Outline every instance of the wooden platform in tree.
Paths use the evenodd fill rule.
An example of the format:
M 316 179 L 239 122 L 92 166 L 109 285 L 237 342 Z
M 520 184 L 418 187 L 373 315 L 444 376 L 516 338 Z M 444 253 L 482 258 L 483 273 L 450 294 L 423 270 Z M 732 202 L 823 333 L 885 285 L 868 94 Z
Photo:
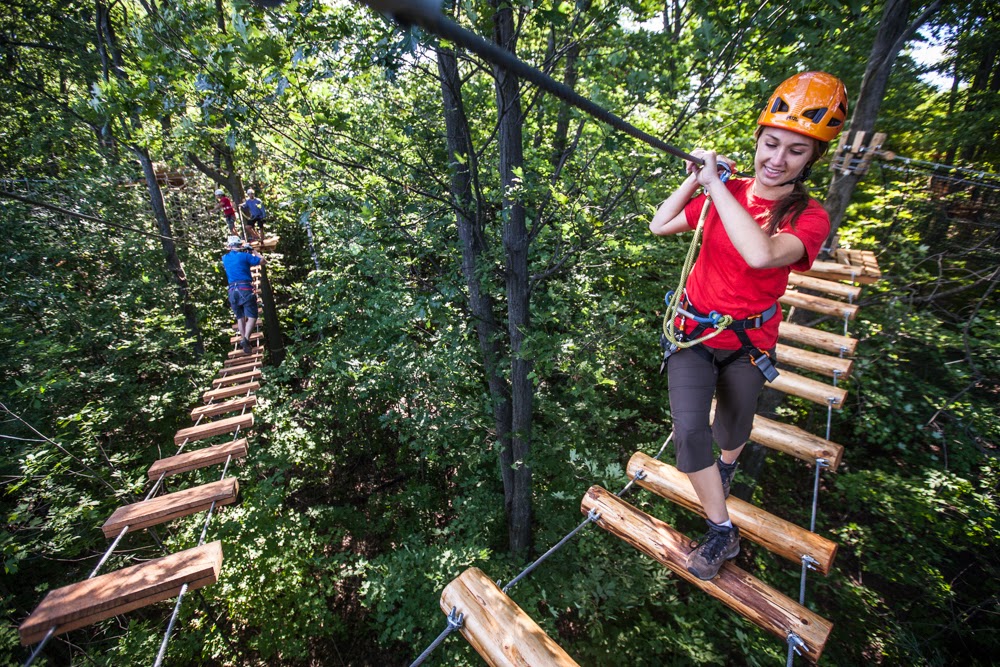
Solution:
M 221 542 L 216 541 L 208 544 L 103 575 L 51 591 L 19 628 L 20 642 L 25 646 L 41 640 L 54 625 L 57 635 L 176 596 L 185 583 L 191 591 L 218 581 L 223 556 Z
M 243 384 L 249 381 L 256 380 L 261 377 L 262 373 L 260 369 L 255 369 L 243 373 L 231 374 L 227 374 L 223 376 L 212 380 L 212 384 L 213 388 L 217 388 L 237 384 Z
M 104 524 L 102 530 L 107 538 L 115 538 L 127 525 L 131 531 L 140 530 L 178 518 L 208 510 L 214 502 L 218 506 L 226 505 L 236 502 L 239 486 L 236 478 L 227 478 L 218 481 L 155 497 L 118 508 Z
M 801 638 L 805 644 L 802 656 L 811 662 L 819 661 L 832 628 L 831 623 L 734 565 L 732 561 L 725 563 L 717 576 L 710 581 L 701 581 L 686 571 L 685 562 L 690 549 L 690 539 L 660 520 L 646 514 L 598 486 L 592 486 L 582 500 L 581 511 L 587 515 L 592 509 L 599 514 L 597 525 L 620 538 L 642 552 L 668 567 L 679 576 L 714 597 L 759 626 L 785 642 L 790 631 Z
M 840 263 L 855 267 L 861 267 L 865 270 L 866 275 L 873 276 L 877 279 L 881 278 L 881 272 L 874 252 L 866 250 L 858 250 L 838 248 L 834 254 L 834 258 Z
M 791 561 L 800 564 L 803 555 L 811 556 L 817 562 L 816 569 L 824 575 L 828 574 L 837 550 L 837 545 L 833 542 L 731 495 L 726 502 L 731 521 L 739 527 L 742 536 Z M 646 474 L 635 482 L 639 486 L 705 517 L 703 508 L 687 476 L 671 466 L 638 451 L 632 456 L 627 465 L 627 471 L 630 478 L 641 470 Z
M 174 436 L 175 444 L 179 444 L 185 441 L 192 442 L 223 434 L 235 432 L 239 429 L 248 430 L 253 424 L 253 413 L 247 413 L 179 430 Z
M 779 325 L 779 338 L 791 342 L 847 356 L 853 356 L 858 343 L 857 339 L 783 321 Z
M 779 299 L 779 303 L 785 306 L 798 308 L 841 319 L 855 320 L 860 305 L 803 293 L 793 290 L 788 290 Z
M 259 390 L 260 385 L 257 381 L 244 384 L 236 385 L 205 391 L 202 396 L 203 403 L 209 403 L 216 400 L 220 400 L 239 395 L 244 395 Z
M 789 365 L 829 377 L 846 378 L 850 373 L 853 367 L 853 360 L 841 357 L 836 357 L 778 343 L 776 347 L 776 355 L 782 367 Z
M 440 599 L 440 607 L 447 615 L 454 608 L 464 615 L 461 633 L 489 666 L 532 667 L 574 667 L 578 664 L 490 579 L 479 569 L 474 567 L 466 570 L 445 588 Z
M 824 406 L 832 405 L 834 409 L 842 409 L 846 396 L 846 390 L 840 387 L 836 387 L 792 372 L 786 369 L 782 369 L 778 377 L 765 386 L 778 391 L 809 400 Z
M 248 451 L 248 442 L 246 438 L 242 438 L 235 441 L 216 445 L 157 460 L 148 468 L 148 478 L 152 480 L 179 474 L 202 468 L 225 463 L 228 458 L 239 459 L 245 457 Z
M 199 418 L 208 418 L 220 415 L 252 408 L 256 405 L 257 400 L 256 396 L 241 396 L 234 399 L 198 407 L 193 409 L 190 414 L 192 421 L 198 421 Z
M 862 290 L 861 287 L 840 282 L 823 279 L 792 272 L 789 277 L 787 286 L 824 293 L 851 302 L 856 301 L 859 297 Z

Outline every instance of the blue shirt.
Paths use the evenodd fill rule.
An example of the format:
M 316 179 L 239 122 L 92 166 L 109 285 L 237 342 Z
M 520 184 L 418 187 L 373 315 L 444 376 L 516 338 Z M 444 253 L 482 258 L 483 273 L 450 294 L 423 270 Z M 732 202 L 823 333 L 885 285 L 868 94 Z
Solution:
M 264 209 L 261 202 L 257 197 L 245 200 L 244 205 L 251 218 L 256 218 L 264 216 Z
M 250 267 L 260 265 L 262 258 L 248 253 L 236 251 L 231 251 L 222 256 L 222 260 L 229 284 L 238 281 L 251 281 Z

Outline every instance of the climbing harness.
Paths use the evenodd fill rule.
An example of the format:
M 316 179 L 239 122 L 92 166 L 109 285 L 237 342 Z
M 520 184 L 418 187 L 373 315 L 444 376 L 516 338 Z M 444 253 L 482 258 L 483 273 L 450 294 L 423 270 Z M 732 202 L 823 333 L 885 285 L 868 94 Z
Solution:
M 746 331 L 759 328 L 776 315 L 778 307 L 777 302 L 761 313 L 748 318 L 737 320 L 730 315 L 721 314 L 714 310 L 708 313 L 700 313 L 690 302 L 685 287 L 701 242 L 703 230 L 712 202 L 706 190 L 706 198 L 686 257 L 677 288 L 667 293 L 664 300 L 667 306 L 663 321 L 663 332 L 660 338 L 663 355 L 659 373 L 664 374 L 669 357 L 681 349 L 691 348 L 721 369 L 745 354 L 749 355 L 752 363 L 770 383 L 779 375 L 768 354 L 752 343 Z M 742 347 L 721 361 L 716 361 L 713 354 L 699 345 L 719 335 L 726 330 L 732 331 L 740 341 Z M 733 172 L 726 163 L 719 163 L 720 179 L 725 183 Z M 690 333 L 685 333 L 685 325 L 688 318 L 698 324 Z M 681 321 L 680 329 L 675 326 L 678 317 Z

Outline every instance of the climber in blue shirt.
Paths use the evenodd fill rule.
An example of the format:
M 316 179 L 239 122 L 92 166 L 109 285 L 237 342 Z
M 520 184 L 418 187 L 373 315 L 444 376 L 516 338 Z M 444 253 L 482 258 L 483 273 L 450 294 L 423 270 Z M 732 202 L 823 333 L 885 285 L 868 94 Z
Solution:
M 229 237 L 227 243 L 229 250 L 221 259 L 227 276 L 229 302 L 237 320 L 237 330 L 241 338 L 240 346 L 245 354 L 251 353 L 250 337 L 258 317 L 257 298 L 252 285 L 251 267 L 264 264 L 266 260 L 258 253 L 251 249 L 249 253 L 241 251 L 242 240 L 234 235 Z

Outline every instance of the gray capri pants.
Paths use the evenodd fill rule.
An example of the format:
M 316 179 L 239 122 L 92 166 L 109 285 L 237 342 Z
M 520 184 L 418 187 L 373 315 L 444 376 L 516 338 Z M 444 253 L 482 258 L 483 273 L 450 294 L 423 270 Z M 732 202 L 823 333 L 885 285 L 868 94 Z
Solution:
M 764 375 L 751 363 L 748 353 L 741 355 L 720 370 L 717 363 L 732 355 L 735 350 L 722 350 L 702 346 L 702 352 L 691 348 L 679 350 L 668 358 L 667 368 L 670 410 L 672 418 L 678 470 L 685 473 L 697 472 L 714 464 L 713 439 L 724 450 L 735 450 L 747 442 L 752 428 L 758 397 L 765 383 Z M 708 423 L 713 395 L 717 403 L 714 422 Z M 710 352 L 715 360 L 710 362 L 705 352 Z M 768 350 L 770 357 L 775 360 L 774 350 Z

